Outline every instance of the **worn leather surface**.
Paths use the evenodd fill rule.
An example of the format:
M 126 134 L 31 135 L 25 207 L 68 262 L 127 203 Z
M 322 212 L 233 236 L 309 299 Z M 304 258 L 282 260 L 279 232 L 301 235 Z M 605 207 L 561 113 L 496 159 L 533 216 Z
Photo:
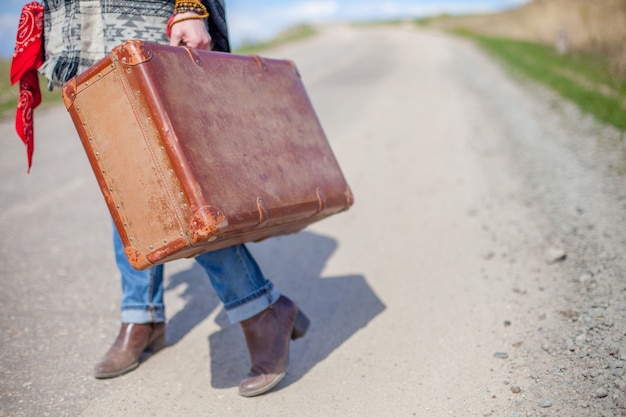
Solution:
M 349 208 L 353 202 L 352 195 L 312 106 L 293 62 L 167 46 L 131 40 L 116 48 L 111 55 L 66 84 L 63 91 L 65 101 L 133 266 L 140 269 L 159 263 L 231 245 L 298 231 L 316 221 Z

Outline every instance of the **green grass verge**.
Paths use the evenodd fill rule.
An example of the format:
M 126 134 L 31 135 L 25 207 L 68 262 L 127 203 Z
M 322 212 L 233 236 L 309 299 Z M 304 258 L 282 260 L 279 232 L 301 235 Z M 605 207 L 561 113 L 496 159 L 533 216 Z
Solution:
M 11 62 L 8 60 L 0 60 L 0 119 L 3 119 L 14 116 L 15 111 L 19 94 L 19 88 L 18 83 L 12 86 L 10 83 L 10 70 Z M 47 90 L 47 80 L 43 77 L 39 76 L 40 87 L 42 94 L 42 106 L 46 106 L 50 104 L 55 104 L 61 102 L 62 100 L 60 89 L 56 89 L 52 92 Z
M 546 85 L 567 99 L 577 104 L 583 111 L 593 115 L 597 120 L 615 127 L 622 131 L 626 131 L 626 78 L 614 74 L 604 57 L 598 55 L 578 53 L 559 54 L 553 47 L 537 43 L 515 40 L 490 37 L 462 30 L 454 30 L 453 33 L 467 37 L 475 41 L 482 47 L 507 64 L 510 68 Z

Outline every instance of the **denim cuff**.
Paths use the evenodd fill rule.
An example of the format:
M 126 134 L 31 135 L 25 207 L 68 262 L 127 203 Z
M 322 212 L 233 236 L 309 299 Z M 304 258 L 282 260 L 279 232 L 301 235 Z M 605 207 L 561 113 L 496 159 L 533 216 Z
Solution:
M 165 308 L 153 308 L 149 309 L 143 308 L 124 308 L 121 312 L 121 323 L 128 323 L 140 324 L 149 323 L 157 323 L 165 321 Z
M 277 290 L 272 286 L 270 289 L 259 296 L 253 299 L 235 307 L 227 309 L 226 310 L 227 315 L 231 323 L 235 324 L 252 317 L 263 311 L 276 302 L 277 302 L 281 295 L 278 290 Z

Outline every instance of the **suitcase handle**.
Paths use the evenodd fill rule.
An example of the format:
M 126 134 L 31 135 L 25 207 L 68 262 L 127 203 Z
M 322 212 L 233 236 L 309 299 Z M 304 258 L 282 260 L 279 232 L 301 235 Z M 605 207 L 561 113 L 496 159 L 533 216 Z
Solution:
M 202 66 L 202 61 L 200 57 L 200 56 L 196 50 L 185 45 L 180 45 L 180 47 L 186 50 L 193 62 L 199 66 Z
M 252 54 L 250 56 L 256 63 L 259 67 L 261 69 L 266 72 L 268 72 L 269 71 L 266 63 L 264 59 L 258 55 Z

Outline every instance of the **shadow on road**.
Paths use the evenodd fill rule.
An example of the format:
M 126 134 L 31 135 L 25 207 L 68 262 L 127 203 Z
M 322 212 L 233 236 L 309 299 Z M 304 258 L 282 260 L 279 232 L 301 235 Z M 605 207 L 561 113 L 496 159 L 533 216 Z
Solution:
M 291 343 L 291 357 L 289 373 L 277 389 L 284 388 L 299 379 L 383 311 L 385 307 L 360 274 L 334 277 L 321 277 L 324 267 L 337 247 L 337 241 L 308 231 L 299 234 L 268 240 L 259 245 L 252 245 L 253 253 L 265 272 L 279 290 L 294 300 L 311 319 L 312 325 L 306 337 Z M 231 326 L 223 310 L 216 318 L 216 322 L 223 329 L 209 336 L 212 386 L 219 389 L 230 388 L 238 385 L 249 369 L 249 358 L 240 326 Z
M 177 343 L 190 331 L 209 316 L 212 311 L 221 306 L 221 303 L 212 288 L 209 280 L 204 270 L 198 263 L 194 262 L 192 268 L 173 275 L 168 280 L 165 288 L 165 292 L 172 291 L 181 286 L 185 287 L 184 293 L 177 295 L 186 301 L 184 307 L 168 320 L 167 325 L 167 345 L 171 346 Z

